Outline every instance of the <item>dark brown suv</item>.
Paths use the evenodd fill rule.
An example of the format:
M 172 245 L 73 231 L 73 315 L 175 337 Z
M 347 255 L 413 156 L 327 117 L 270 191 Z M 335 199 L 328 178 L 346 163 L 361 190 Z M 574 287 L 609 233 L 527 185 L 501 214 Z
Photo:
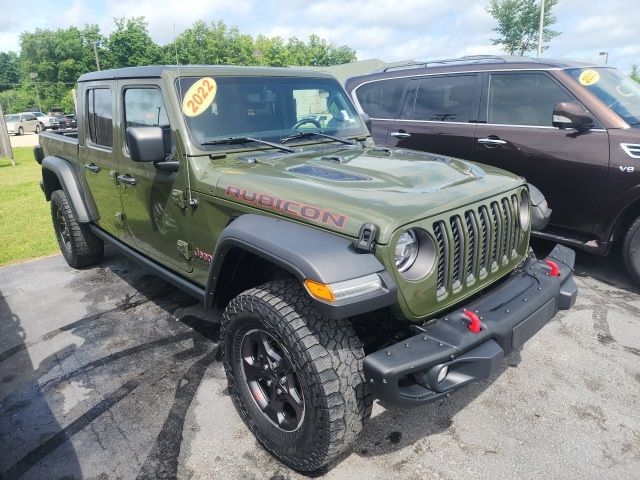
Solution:
M 380 145 L 421 150 L 462 158 L 503 168 L 522 176 L 542 190 L 553 211 L 548 227 L 538 235 L 603 255 L 608 254 L 614 242 L 623 241 L 623 257 L 629 271 L 636 282 L 640 283 L 640 85 L 614 68 L 578 61 L 539 61 L 518 57 L 473 56 L 456 59 L 414 63 L 395 66 L 367 75 L 347 79 L 345 87 L 360 110 L 371 117 L 373 139 Z

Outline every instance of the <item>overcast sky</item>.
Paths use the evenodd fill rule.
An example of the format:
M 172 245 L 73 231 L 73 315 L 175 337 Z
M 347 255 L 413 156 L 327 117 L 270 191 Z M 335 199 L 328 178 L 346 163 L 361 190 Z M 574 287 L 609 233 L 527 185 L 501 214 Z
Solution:
M 337 45 L 345 44 L 355 49 L 359 59 L 378 58 L 388 61 L 407 59 L 432 59 L 474 54 L 492 54 L 501 53 L 498 47 L 492 45 L 494 19 L 484 10 L 489 0 L 395 0 L 313 0 L 306 2 L 290 0 L 236 0 L 230 1 L 204 0 L 91 0 L 32 1 L 0 0 L 0 51 L 19 50 L 19 33 L 33 30 L 37 27 L 51 29 L 94 23 L 100 25 L 103 35 L 113 30 L 113 16 L 144 16 L 148 22 L 151 35 L 157 43 L 164 44 L 173 38 L 174 24 L 178 33 L 199 19 L 209 22 L 221 19 L 230 25 L 237 25 L 243 33 L 300 37 L 305 40 L 312 32 Z M 563 32 L 552 43 L 545 56 L 557 58 L 577 58 L 597 61 L 599 51 L 609 51 L 609 63 L 628 72 L 632 63 L 640 63 L 640 37 L 637 24 L 640 7 L 639 0 L 560 0 L 554 11 L 558 21 L 554 28 Z

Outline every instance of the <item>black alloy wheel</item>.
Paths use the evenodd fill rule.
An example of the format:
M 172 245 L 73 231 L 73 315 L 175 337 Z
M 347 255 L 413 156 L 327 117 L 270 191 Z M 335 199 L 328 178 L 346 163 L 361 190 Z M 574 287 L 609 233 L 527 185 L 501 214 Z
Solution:
M 304 418 L 305 404 L 298 376 L 283 346 L 269 333 L 260 329 L 252 329 L 245 334 L 241 344 L 242 368 L 244 378 L 256 404 L 268 420 L 275 426 L 287 432 L 294 431 L 300 427 Z

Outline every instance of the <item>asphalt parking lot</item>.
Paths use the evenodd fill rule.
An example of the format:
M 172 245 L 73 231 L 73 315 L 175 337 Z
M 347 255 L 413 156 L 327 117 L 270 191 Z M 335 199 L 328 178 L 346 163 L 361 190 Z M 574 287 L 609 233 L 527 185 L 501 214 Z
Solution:
M 68 268 L 60 255 L 0 269 L 0 477 L 34 479 L 141 479 L 164 478 L 212 479 L 304 479 L 277 462 L 262 449 L 241 422 L 227 394 L 223 368 L 217 360 L 218 325 L 190 298 L 109 249 L 102 266 L 79 271 Z M 317 479 L 411 479 L 640 478 L 640 293 L 630 283 L 617 258 L 601 258 L 579 253 L 576 268 L 580 293 L 575 309 L 560 314 L 520 351 L 507 359 L 500 375 L 456 393 L 443 402 L 411 410 L 389 410 L 375 404 L 372 418 L 350 454 Z M 541 241 L 534 246 L 542 256 L 552 247 Z

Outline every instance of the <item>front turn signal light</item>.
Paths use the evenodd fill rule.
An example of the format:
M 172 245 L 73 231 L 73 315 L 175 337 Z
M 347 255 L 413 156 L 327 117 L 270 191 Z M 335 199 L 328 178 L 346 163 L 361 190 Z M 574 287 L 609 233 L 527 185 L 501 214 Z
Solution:
M 378 274 L 372 274 L 344 281 L 326 284 L 309 279 L 304 280 L 305 287 L 311 296 L 317 299 L 327 302 L 336 302 L 375 292 L 383 289 L 382 280 Z
M 309 294 L 318 299 L 330 302 L 333 302 L 335 299 L 334 295 L 329 285 L 328 285 L 308 279 L 304 280 L 304 284 Z

